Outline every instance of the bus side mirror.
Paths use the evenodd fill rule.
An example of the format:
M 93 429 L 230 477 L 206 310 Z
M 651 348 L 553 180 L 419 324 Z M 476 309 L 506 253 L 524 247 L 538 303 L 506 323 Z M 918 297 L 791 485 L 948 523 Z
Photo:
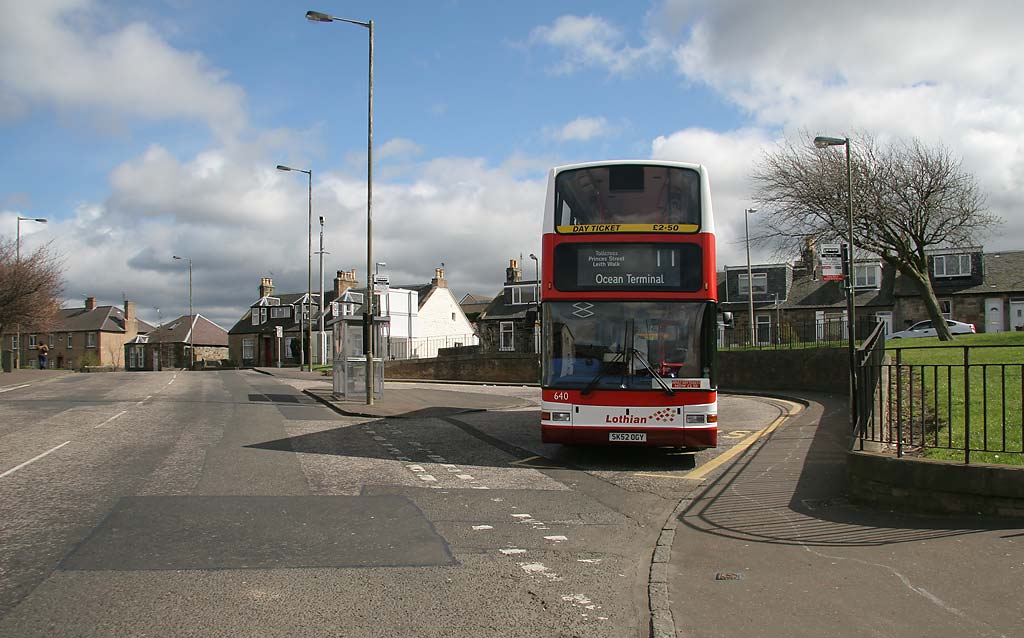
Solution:
M 721 321 L 723 325 L 726 329 L 732 329 L 734 326 L 734 320 L 733 313 L 728 311 L 720 313 L 721 317 Z

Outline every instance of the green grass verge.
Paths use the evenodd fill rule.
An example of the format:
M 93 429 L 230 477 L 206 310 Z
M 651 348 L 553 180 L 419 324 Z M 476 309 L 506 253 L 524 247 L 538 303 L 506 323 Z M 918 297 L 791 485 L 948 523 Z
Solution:
M 895 364 L 897 347 L 901 350 L 901 364 L 914 366 L 912 385 L 909 371 L 904 370 L 902 378 L 905 395 L 913 384 L 916 413 L 921 414 L 920 406 L 925 405 L 923 422 L 918 415 L 911 427 L 917 427 L 915 440 L 920 442 L 922 429 L 927 443 L 958 449 L 928 449 L 925 455 L 931 458 L 963 461 L 966 415 L 970 414 L 970 439 L 972 463 L 991 463 L 1024 465 L 1022 450 L 1022 404 L 1024 400 L 1024 388 L 1021 371 L 1024 364 L 1024 333 L 1011 332 L 957 336 L 953 342 L 941 342 L 936 338 L 922 338 L 910 340 L 891 340 L 886 345 L 891 361 Z M 971 348 L 969 352 L 971 368 L 965 383 L 964 367 L 964 346 L 994 346 L 982 348 Z M 965 387 L 970 389 L 970 400 L 967 406 Z M 910 397 L 904 396 L 904 406 L 909 405 Z

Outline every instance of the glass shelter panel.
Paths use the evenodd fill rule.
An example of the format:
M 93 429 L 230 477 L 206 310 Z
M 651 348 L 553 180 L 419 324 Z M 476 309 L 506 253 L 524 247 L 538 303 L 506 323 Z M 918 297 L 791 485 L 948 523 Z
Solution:
M 599 390 L 661 390 L 657 378 L 696 378 L 709 376 L 710 370 L 702 365 L 701 332 L 707 304 L 702 302 L 608 302 L 569 301 L 545 303 L 543 320 L 546 358 L 543 363 L 544 387 Z

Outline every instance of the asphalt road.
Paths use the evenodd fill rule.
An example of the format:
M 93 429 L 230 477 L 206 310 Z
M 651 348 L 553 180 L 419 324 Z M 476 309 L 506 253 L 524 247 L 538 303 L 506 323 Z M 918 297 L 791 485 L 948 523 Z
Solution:
M 762 399 L 721 397 L 722 446 L 716 451 L 687 455 L 657 450 L 563 448 L 539 442 L 535 388 L 459 387 L 460 391 L 505 392 L 526 400 L 521 409 L 440 417 L 378 420 L 340 416 L 300 392 L 301 383 L 235 371 L 211 373 L 127 373 L 62 375 L 0 393 L 0 636 L 647 636 L 647 583 L 651 554 L 661 527 L 678 502 L 701 485 L 686 477 L 781 415 L 781 409 Z

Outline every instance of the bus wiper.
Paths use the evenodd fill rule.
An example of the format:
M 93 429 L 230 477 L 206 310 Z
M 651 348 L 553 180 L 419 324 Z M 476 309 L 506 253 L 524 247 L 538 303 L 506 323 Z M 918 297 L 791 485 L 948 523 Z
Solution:
M 597 373 L 593 378 L 581 392 L 581 395 L 586 395 L 590 393 L 603 377 L 607 371 L 609 364 L 623 361 L 623 353 L 616 353 L 617 356 L 607 361 L 602 361 Z
M 669 396 L 674 396 L 674 392 L 664 379 L 664 378 L 659 375 L 642 356 L 637 349 L 632 349 L 631 352 L 634 358 L 635 358 L 649 371 L 653 378 L 657 380 L 658 382 Z

